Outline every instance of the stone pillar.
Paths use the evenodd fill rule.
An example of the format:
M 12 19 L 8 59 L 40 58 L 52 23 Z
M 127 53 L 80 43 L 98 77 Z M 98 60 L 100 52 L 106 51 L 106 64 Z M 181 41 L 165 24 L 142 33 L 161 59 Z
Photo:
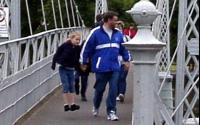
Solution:
M 159 41 L 154 37 L 152 32 L 152 28 L 151 26 L 153 22 L 160 13 L 156 8 L 154 4 L 147 0 L 141 0 L 141 1 L 135 4 L 131 10 L 127 11 L 133 18 L 138 26 L 138 31 L 136 35 L 133 39 L 128 42 L 127 42 L 123 45 L 126 46 L 132 54 L 133 56 L 133 62 L 134 66 L 133 77 L 134 81 L 133 82 L 134 86 L 133 93 L 133 106 L 132 125 L 153 125 L 154 121 L 154 113 L 155 89 L 157 85 L 156 81 L 156 77 L 158 77 L 157 73 L 156 72 L 156 56 L 157 54 L 166 44 Z

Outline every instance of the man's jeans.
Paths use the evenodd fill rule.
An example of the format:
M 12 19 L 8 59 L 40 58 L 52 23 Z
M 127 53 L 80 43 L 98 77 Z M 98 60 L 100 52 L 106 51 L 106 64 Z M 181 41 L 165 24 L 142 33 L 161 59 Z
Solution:
M 109 89 L 106 103 L 107 105 L 107 112 L 109 115 L 110 111 L 114 111 L 116 112 L 117 108 L 116 110 L 116 105 L 117 89 L 117 84 L 119 76 L 119 72 L 103 72 L 101 73 L 96 73 L 96 82 L 94 87 L 95 89 L 94 101 L 93 99 L 95 109 L 99 109 L 102 100 L 103 94 L 105 90 L 107 83 L 109 83 Z

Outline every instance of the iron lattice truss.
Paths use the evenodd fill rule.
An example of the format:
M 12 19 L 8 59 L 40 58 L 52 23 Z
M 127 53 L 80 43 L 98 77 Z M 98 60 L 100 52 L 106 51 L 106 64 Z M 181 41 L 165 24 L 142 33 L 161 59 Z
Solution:
M 95 17 L 99 14 L 101 14 L 107 11 L 108 10 L 107 1 L 108 0 L 96 0 L 96 6 L 95 10 L 96 8 L 95 13 Z M 96 20 L 95 19 L 95 21 L 96 21 Z
M 9 7 L 10 3 L 10 0 L 0 0 L 0 7 Z
M 181 104 L 182 104 L 177 112 L 176 117 L 176 125 L 181 125 L 183 120 L 185 119 L 198 117 L 199 113 L 198 114 L 199 100 L 199 31 L 198 27 L 199 23 L 199 9 L 198 0 L 184 0 L 184 4 L 180 5 L 179 10 L 183 10 L 179 13 L 179 37 L 178 42 L 180 42 L 180 46 L 178 50 L 177 61 L 177 74 L 181 74 L 176 77 L 176 91 L 178 94 L 176 97 L 176 107 L 177 107 Z M 180 13 L 184 13 L 184 15 L 182 14 Z M 182 15 L 183 17 L 180 16 Z
M 167 0 L 161 0 L 157 1 L 157 9 L 163 14 L 157 18 L 153 26 L 154 33 L 157 39 L 162 42 L 167 44 L 165 48 L 162 51 L 160 55 L 159 61 L 158 65 L 159 63 L 159 71 L 167 71 L 167 68 L 169 64 L 170 60 L 170 40 L 169 35 L 170 37 L 169 27 L 168 22 L 169 24 L 169 1 Z
M 179 3 L 179 14 L 178 29 L 178 33 L 177 48 L 171 61 L 170 56 L 170 33 L 169 31 L 170 27 L 171 19 L 170 19 L 174 12 L 173 8 L 171 12 L 172 13 L 169 18 L 169 0 L 158 0 L 157 3 L 157 7 L 160 12 L 162 12 L 162 16 L 161 16 L 155 21 L 153 29 L 155 36 L 162 42 L 167 43 L 167 46 L 162 51 L 159 57 L 158 66 L 159 71 L 170 72 L 169 70 L 172 63 L 176 63 L 176 73 L 175 80 L 176 84 L 174 88 L 175 92 L 174 99 L 174 104 L 173 114 L 167 111 L 166 107 L 161 100 L 159 95 L 156 95 L 157 101 L 161 103 L 158 106 L 159 108 L 155 114 L 155 116 L 160 116 L 156 121 L 156 125 L 163 122 L 168 125 L 180 125 L 185 124 L 187 119 L 191 119 L 196 124 L 198 123 L 195 118 L 199 116 L 199 84 L 199 28 L 198 30 L 199 22 L 199 9 L 198 0 L 184 0 Z M 177 59 L 175 62 L 175 55 Z M 173 4 L 176 5 L 176 3 Z M 173 1 L 176 2 L 178 1 Z

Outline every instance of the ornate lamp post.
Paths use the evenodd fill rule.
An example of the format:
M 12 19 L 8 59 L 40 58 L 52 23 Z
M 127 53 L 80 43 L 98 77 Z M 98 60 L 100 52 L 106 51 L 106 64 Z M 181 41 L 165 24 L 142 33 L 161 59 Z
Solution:
M 135 4 L 131 10 L 127 11 L 127 13 L 131 14 L 131 15 L 138 26 L 138 31 L 136 35 L 133 39 L 128 42 L 124 44 L 131 52 L 133 56 L 134 72 L 133 71 L 134 82 L 133 80 L 134 87 L 133 91 L 134 95 L 133 100 L 133 112 L 132 125 L 153 125 L 154 121 L 153 122 L 154 116 L 154 106 L 155 98 L 154 93 L 155 95 L 156 81 L 156 77 L 158 77 L 156 71 L 156 55 L 165 45 L 166 44 L 159 41 L 154 37 L 151 29 L 152 27 L 151 26 L 156 17 L 161 14 L 156 8 L 153 3 L 152 3 L 148 0 L 141 0 L 141 1 Z

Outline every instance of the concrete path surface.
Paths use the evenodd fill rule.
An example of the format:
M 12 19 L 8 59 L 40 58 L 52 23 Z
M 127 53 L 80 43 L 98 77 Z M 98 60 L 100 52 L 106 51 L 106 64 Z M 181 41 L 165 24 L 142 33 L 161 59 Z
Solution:
M 117 105 L 118 111 L 117 113 L 119 117 L 119 121 L 108 121 L 106 118 L 106 109 L 105 102 L 107 95 L 107 90 L 104 94 L 104 99 L 101 106 L 99 116 L 97 117 L 93 117 L 91 112 L 93 106 L 92 101 L 94 90 L 93 91 L 94 78 L 94 74 L 90 74 L 89 79 L 89 84 L 87 94 L 88 101 L 87 102 L 83 102 L 81 101 L 79 95 L 76 100 L 77 102 L 81 107 L 82 108 L 78 111 L 74 112 L 64 112 L 63 109 L 63 101 L 62 96 L 61 89 L 59 89 L 46 101 L 30 114 L 26 120 L 19 124 L 22 125 L 131 125 L 132 119 L 132 93 L 133 88 L 132 83 L 133 79 L 132 76 L 132 70 L 130 70 L 127 80 L 128 84 L 127 85 L 127 92 L 126 96 L 125 101 L 124 103 L 118 103 Z M 108 85 L 107 88 L 108 90 Z

